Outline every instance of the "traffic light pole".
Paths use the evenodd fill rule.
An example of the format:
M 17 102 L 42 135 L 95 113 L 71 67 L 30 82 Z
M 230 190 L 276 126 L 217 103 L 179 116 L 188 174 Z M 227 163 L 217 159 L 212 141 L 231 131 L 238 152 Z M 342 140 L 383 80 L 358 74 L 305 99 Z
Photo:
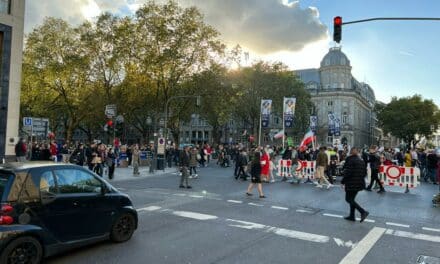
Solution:
M 342 25 L 344 25 L 358 23 L 373 21 L 382 20 L 440 20 L 440 18 L 432 18 L 414 17 L 393 17 L 395 18 L 389 17 L 379 17 L 375 18 L 372 18 L 360 20 L 351 21 L 347 22 L 343 22 Z

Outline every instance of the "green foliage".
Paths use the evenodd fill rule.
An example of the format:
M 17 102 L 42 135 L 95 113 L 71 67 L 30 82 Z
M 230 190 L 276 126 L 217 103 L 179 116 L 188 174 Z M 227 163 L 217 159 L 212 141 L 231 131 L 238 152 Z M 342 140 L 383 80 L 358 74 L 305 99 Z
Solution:
M 393 97 L 390 103 L 384 106 L 377 106 L 379 125 L 383 128 L 385 133 L 389 133 L 403 140 L 408 144 L 415 143 L 414 139 L 416 134 L 420 136 L 428 136 L 432 134 L 431 127 L 433 124 L 436 128 L 440 121 L 440 113 L 438 107 L 434 104 L 432 100 L 422 99 L 421 95 L 413 95 L 415 96 L 401 98 Z

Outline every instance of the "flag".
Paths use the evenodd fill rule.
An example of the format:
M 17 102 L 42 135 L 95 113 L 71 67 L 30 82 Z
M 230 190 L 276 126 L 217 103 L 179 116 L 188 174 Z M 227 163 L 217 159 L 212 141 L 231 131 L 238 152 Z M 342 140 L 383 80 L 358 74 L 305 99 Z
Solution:
M 274 138 L 277 139 L 283 138 L 284 134 L 285 134 L 284 130 L 282 130 L 280 131 L 274 135 Z
M 340 132 L 340 119 L 336 117 L 335 119 L 334 134 L 335 136 L 339 136 L 341 135 Z
M 293 126 L 294 115 L 295 109 L 296 99 L 295 97 L 287 98 L 285 96 L 284 101 L 283 115 L 284 121 L 284 126 L 288 128 L 289 128 Z
M 333 136 L 335 132 L 335 117 L 333 113 L 331 112 L 329 112 L 328 115 L 328 136 Z
M 315 115 L 311 115 L 310 118 L 310 128 L 315 134 L 317 127 L 317 116 Z
M 309 129 L 306 133 L 300 145 L 300 149 L 302 147 L 308 147 L 306 146 L 312 143 L 314 139 L 314 135 L 313 131 L 309 128 Z
M 261 102 L 261 127 L 268 127 L 269 123 L 270 115 L 271 114 L 272 100 L 270 99 L 262 99 Z

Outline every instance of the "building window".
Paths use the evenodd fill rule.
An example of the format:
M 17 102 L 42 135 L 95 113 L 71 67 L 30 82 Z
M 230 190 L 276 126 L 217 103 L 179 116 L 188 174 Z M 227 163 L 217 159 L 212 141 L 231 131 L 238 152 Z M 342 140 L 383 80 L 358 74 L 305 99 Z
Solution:
M 347 112 L 344 112 L 342 116 L 342 124 L 347 124 L 348 121 L 348 117 Z
M 327 144 L 333 144 L 333 136 L 328 136 L 327 139 Z
M 345 57 L 344 59 L 342 56 L 341 61 L 341 65 L 345 65 L 346 63 Z
M 10 14 L 11 12 L 11 1 L 9 0 L 0 0 L 0 13 L 6 14 Z
M 328 106 L 333 106 L 333 101 L 328 101 Z
M 325 61 L 325 66 L 329 66 L 330 65 L 330 61 L 331 60 L 327 59 Z

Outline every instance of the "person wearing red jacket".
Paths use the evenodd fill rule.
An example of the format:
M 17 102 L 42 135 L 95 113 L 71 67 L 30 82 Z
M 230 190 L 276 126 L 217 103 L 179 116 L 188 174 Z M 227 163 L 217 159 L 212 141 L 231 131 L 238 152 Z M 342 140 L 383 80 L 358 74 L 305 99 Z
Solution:
M 269 182 L 269 178 L 270 162 L 270 156 L 267 148 L 263 148 L 265 149 L 262 152 L 261 159 L 260 157 L 261 171 L 261 175 L 262 181 L 267 182 Z
M 57 156 L 58 152 L 56 143 L 54 142 L 56 141 L 52 141 L 50 145 L 50 149 L 51 159 L 56 162 L 57 162 Z

